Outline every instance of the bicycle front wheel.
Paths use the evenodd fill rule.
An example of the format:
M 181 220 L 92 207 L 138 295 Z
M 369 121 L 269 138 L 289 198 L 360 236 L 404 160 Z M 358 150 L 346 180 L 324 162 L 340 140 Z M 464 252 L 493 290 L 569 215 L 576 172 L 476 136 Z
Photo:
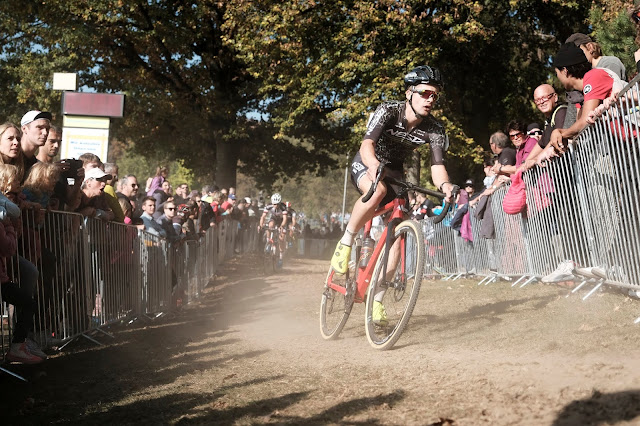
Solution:
M 419 225 L 415 221 L 408 220 L 400 223 L 395 229 L 395 235 L 396 239 L 390 251 L 387 262 L 386 276 L 383 272 L 384 266 L 384 256 L 380 254 L 373 272 L 372 280 L 367 292 L 365 320 L 365 328 L 368 341 L 374 348 L 382 350 L 390 349 L 398 340 L 405 328 L 416 304 L 421 284 L 425 259 L 425 253 L 423 233 Z
M 268 276 L 275 272 L 276 261 L 275 248 L 273 244 L 267 243 L 265 246 L 263 254 L 263 266 L 264 274 Z
M 321 299 L 320 312 L 320 329 L 322 337 L 327 340 L 335 339 L 339 335 L 347 321 L 351 311 L 354 302 L 353 293 L 355 289 L 355 284 L 354 280 L 349 278 L 349 272 L 344 276 L 337 275 L 333 269 L 334 268 L 330 268 L 325 283 Z M 334 287 L 339 287 L 344 293 L 335 289 Z

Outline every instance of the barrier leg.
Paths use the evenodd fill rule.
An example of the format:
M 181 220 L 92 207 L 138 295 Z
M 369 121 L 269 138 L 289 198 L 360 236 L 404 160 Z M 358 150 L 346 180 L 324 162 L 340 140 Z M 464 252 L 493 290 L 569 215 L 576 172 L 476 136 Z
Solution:
M 583 280 L 579 285 L 575 287 L 572 291 L 565 296 L 567 298 L 572 294 L 576 292 L 581 288 L 588 282 L 591 280 Z
M 520 287 L 521 288 L 525 287 L 527 285 L 535 280 L 536 280 L 536 278 L 535 276 L 531 276 L 530 278 L 523 283 Z
M 2 367 L 0 367 L 0 371 L 4 372 L 16 378 L 25 382 L 27 382 L 27 380 L 21 376 L 9 370 Z M 640 321 L 640 318 L 639 319 Z
M 585 300 L 589 297 L 602 286 L 603 282 L 601 279 L 600 283 L 599 281 L 596 286 L 584 296 L 582 300 L 584 301 Z
M 526 279 L 526 275 L 524 275 L 522 276 L 511 285 L 511 287 L 513 287 L 517 285 L 524 279 Z

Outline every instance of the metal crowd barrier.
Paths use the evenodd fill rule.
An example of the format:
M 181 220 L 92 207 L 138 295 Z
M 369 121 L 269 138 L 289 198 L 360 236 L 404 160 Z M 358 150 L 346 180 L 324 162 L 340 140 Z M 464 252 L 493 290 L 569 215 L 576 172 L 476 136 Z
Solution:
M 13 281 L 33 292 L 38 308 L 34 320 L 34 340 L 43 348 L 55 346 L 61 349 L 80 336 L 100 345 L 99 335 L 110 335 L 102 327 L 125 320 L 150 319 L 176 310 L 198 297 L 215 274 L 220 263 L 234 255 L 234 249 L 239 252 L 255 250 L 249 237 L 242 241 L 236 238 L 240 229 L 237 221 L 225 220 L 196 240 L 185 240 L 171 244 L 166 240 L 131 226 L 87 218 L 74 213 L 25 211 L 22 216 L 23 230 L 18 246 L 18 255 L 7 262 L 8 271 Z M 2 361 L 10 346 L 14 316 L 14 307 L 3 302 L 0 293 L 0 345 Z M 251 233 L 249 229 L 243 229 L 247 235 Z
M 503 212 L 501 205 L 509 186 L 497 189 L 492 196 L 492 211 L 495 228 L 495 239 L 481 239 L 478 232 L 482 222 L 476 219 L 471 208 L 472 241 L 462 239 L 458 232 L 447 226 L 447 220 L 435 225 L 428 218 L 422 221 L 427 251 L 426 275 L 440 274 L 447 280 L 470 274 L 486 276 L 481 282 L 488 283 L 499 277 L 506 277 L 523 286 L 554 271 L 561 262 L 571 260 L 581 269 L 575 273 L 582 272 L 581 281 L 574 291 L 589 283 L 594 284 L 587 297 L 603 285 L 627 288 L 640 295 L 640 99 L 639 75 L 630 82 L 620 95 L 620 99 L 591 125 L 584 129 L 570 145 L 566 154 L 547 163 L 546 167 L 533 169 L 525 173 L 527 208 L 524 214 L 508 215 Z M 590 272 L 589 267 L 596 267 L 600 273 Z

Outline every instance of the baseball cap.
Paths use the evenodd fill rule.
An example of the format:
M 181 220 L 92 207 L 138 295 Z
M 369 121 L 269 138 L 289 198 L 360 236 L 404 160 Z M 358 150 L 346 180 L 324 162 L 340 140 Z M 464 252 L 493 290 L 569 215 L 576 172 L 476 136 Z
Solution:
M 113 177 L 109 174 L 106 174 L 105 172 L 98 168 L 92 168 L 90 169 L 85 171 L 85 175 L 83 183 L 90 179 L 95 179 L 97 180 L 102 178 L 107 177 L 107 179 L 111 179 Z
M 472 179 L 467 179 L 465 182 L 465 186 L 473 186 L 474 184 Z
M 534 122 L 534 123 L 529 124 L 527 128 L 527 132 L 528 132 L 534 129 L 542 129 L 542 128 L 539 124 Z
M 565 43 L 573 43 L 577 46 L 579 47 L 581 45 L 589 43 L 593 41 L 591 37 L 585 34 L 581 33 L 575 33 L 566 39 Z
M 50 121 L 52 120 L 52 114 L 48 112 L 44 112 L 36 110 L 33 110 L 28 112 L 22 117 L 21 122 L 21 126 L 27 125 L 28 124 L 36 120 L 41 119 L 46 119 Z
M 575 65 L 587 62 L 587 58 L 581 48 L 572 43 L 564 43 L 560 48 L 557 54 L 553 59 L 553 66 L 557 68 L 563 68 L 568 66 Z
M 230 194 L 228 197 L 229 199 L 234 200 L 236 199 L 236 196 L 234 194 Z

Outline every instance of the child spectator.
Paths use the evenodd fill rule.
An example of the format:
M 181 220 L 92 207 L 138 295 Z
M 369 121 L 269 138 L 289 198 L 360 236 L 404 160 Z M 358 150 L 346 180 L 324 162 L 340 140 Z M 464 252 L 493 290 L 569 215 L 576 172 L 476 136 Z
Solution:
M 162 184 L 166 179 L 168 175 L 169 171 L 167 167 L 163 166 L 158 166 L 155 175 L 151 180 L 148 184 L 147 195 L 152 196 L 156 190 L 162 188 Z
M 48 163 L 38 162 L 31 167 L 24 183 L 22 191 L 27 201 L 38 203 L 44 209 L 51 207 L 57 209 L 58 203 L 52 196 L 54 192 L 54 188 L 59 178 L 59 167 L 52 163 Z
M 14 221 L 18 216 L 11 217 L 8 213 L 15 214 L 17 207 L 7 199 L 5 203 L 7 215 L 0 223 L 0 290 L 2 294 L 3 301 L 16 306 L 17 319 L 10 349 L 6 355 L 6 360 L 28 364 L 37 364 L 46 359 L 46 355 L 38 348 L 37 344 L 26 337 L 33 326 L 34 315 L 37 309 L 37 305 L 33 297 L 28 290 L 24 289 L 9 279 L 6 267 L 6 261 L 15 255 L 17 251 L 17 242 L 16 227 Z M 18 167 L 11 165 L 0 164 L 0 192 L 5 196 L 18 190 L 20 181 Z

